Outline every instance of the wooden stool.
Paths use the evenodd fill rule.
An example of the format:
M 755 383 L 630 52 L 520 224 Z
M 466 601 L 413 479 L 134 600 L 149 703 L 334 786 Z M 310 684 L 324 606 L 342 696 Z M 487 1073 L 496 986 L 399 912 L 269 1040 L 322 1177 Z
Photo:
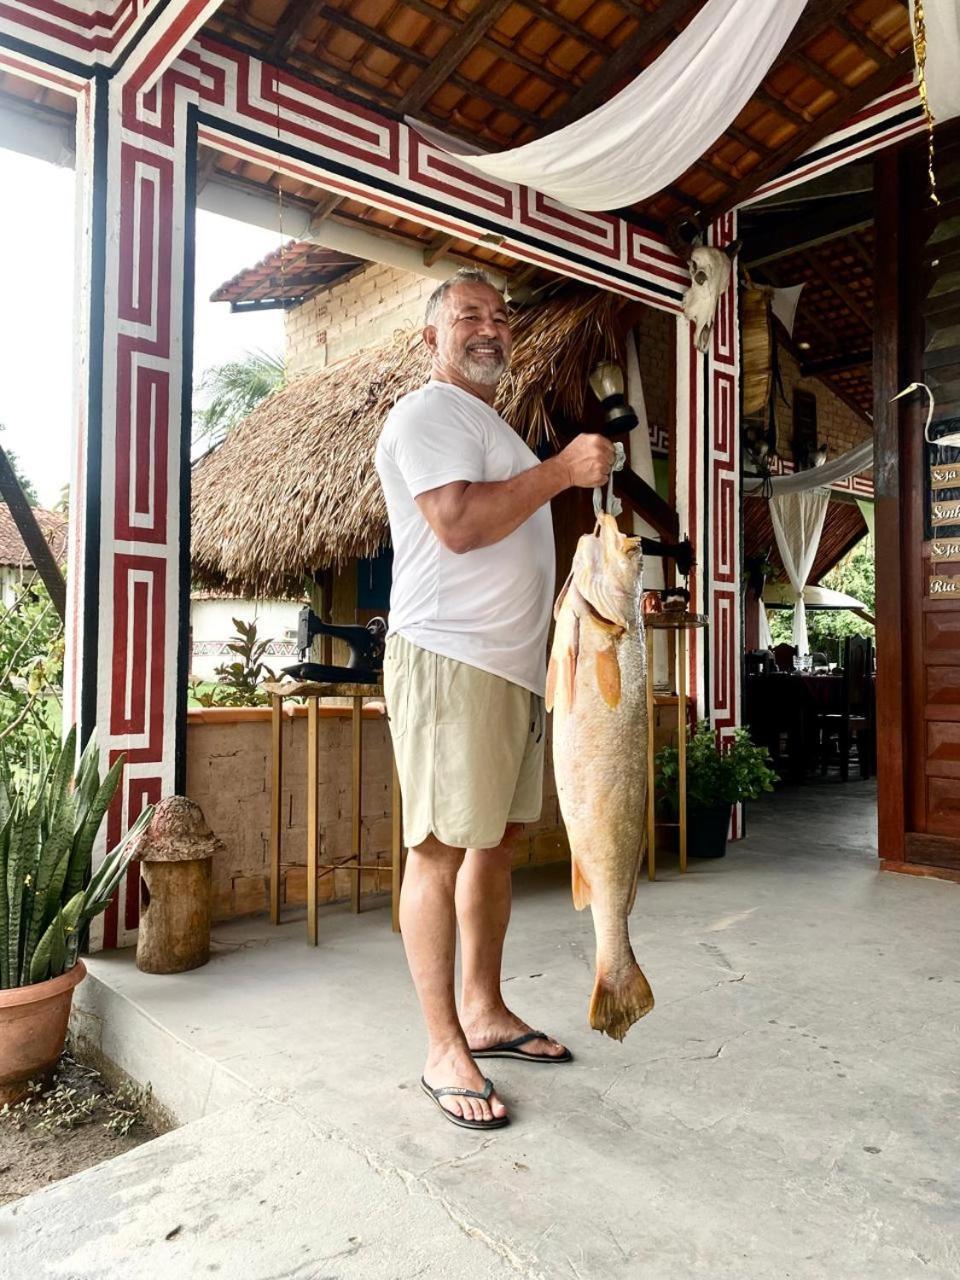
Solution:
M 304 697 L 307 702 L 307 929 L 309 944 L 316 946 L 318 941 L 318 883 L 320 875 L 346 869 L 354 875 L 351 893 L 351 907 L 354 912 L 360 912 L 360 894 L 363 865 L 361 848 L 363 700 L 384 698 L 382 686 L 365 684 L 321 684 L 308 682 L 282 681 L 263 684 L 272 699 L 271 743 L 272 747 L 271 833 L 270 856 L 270 913 L 272 924 L 280 923 L 280 879 L 281 863 L 282 827 L 282 705 L 285 697 Z M 351 855 L 332 863 L 320 864 L 318 795 L 319 753 L 319 699 L 331 696 L 350 697 L 352 701 L 352 824 Z M 399 900 L 403 863 L 401 794 L 396 766 L 392 760 L 391 837 L 391 921 L 394 932 L 399 932 Z

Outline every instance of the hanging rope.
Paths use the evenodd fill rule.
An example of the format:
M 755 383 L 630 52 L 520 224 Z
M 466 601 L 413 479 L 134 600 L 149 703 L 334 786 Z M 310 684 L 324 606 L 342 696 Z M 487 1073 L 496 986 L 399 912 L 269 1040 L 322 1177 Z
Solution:
M 918 77 L 918 89 L 927 125 L 928 137 L 928 169 L 931 199 L 934 204 L 939 206 L 941 202 L 937 193 L 934 165 L 934 118 L 929 102 L 926 78 L 926 67 L 927 45 L 923 0 L 914 0 L 914 19 L 913 40 Z

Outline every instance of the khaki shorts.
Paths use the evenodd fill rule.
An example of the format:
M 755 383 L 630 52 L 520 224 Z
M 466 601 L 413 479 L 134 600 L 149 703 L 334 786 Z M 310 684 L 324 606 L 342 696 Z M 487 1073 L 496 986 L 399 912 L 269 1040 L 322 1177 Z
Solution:
M 535 822 L 541 814 L 545 727 L 543 700 L 523 687 L 459 661 L 424 650 L 398 635 L 388 638 L 384 663 L 384 687 L 392 740 L 402 793 L 405 846 L 417 847 L 431 834 L 444 844 L 458 848 L 494 848 L 501 842 L 507 823 Z

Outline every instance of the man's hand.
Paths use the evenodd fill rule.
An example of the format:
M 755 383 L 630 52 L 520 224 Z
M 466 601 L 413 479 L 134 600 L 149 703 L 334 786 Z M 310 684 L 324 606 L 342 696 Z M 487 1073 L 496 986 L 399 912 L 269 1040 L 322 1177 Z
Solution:
M 563 464 L 569 478 L 569 486 L 591 488 L 606 484 L 615 458 L 614 446 L 607 438 L 596 434 L 580 434 L 557 455 L 557 461 Z

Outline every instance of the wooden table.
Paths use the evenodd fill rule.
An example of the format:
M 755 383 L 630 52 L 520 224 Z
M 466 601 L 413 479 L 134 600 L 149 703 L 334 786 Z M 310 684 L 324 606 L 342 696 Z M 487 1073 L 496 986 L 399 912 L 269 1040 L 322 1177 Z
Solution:
M 840 714 L 843 709 L 843 673 L 815 674 L 779 672 L 746 676 L 744 687 L 745 721 L 756 743 L 767 747 L 779 772 L 793 781 L 802 781 L 815 762 L 817 716 L 824 714 Z M 787 750 L 786 762 L 780 750 L 781 735 L 785 735 Z
M 361 848 L 363 700 L 384 698 L 382 685 L 362 684 L 329 684 L 293 681 L 265 682 L 263 687 L 271 695 L 272 709 L 271 733 L 272 765 L 270 864 L 270 912 L 272 924 L 280 923 L 280 878 L 282 866 L 289 865 L 281 862 L 282 834 L 282 704 L 286 697 L 303 697 L 307 704 L 307 838 L 306 845 L 308 942 L 315 946 L 318 941 L 318 883 L 320 875 L 346 869 L 354 875 L 351 893 L 352 910 L 359 913 L 362 866 Z M 352 698 L 352 773 L 351 806 L 352 824 L 351 855 L 328 864 L 320 864 L 318 795 L 319 769 L 319 699 L 332 696 Z M 391 837 L 391 919 L 393 931 L 399 932 L 399 900 L 402 872 L 402 812 L 400 788 L 396 765 L 392 760 Z

